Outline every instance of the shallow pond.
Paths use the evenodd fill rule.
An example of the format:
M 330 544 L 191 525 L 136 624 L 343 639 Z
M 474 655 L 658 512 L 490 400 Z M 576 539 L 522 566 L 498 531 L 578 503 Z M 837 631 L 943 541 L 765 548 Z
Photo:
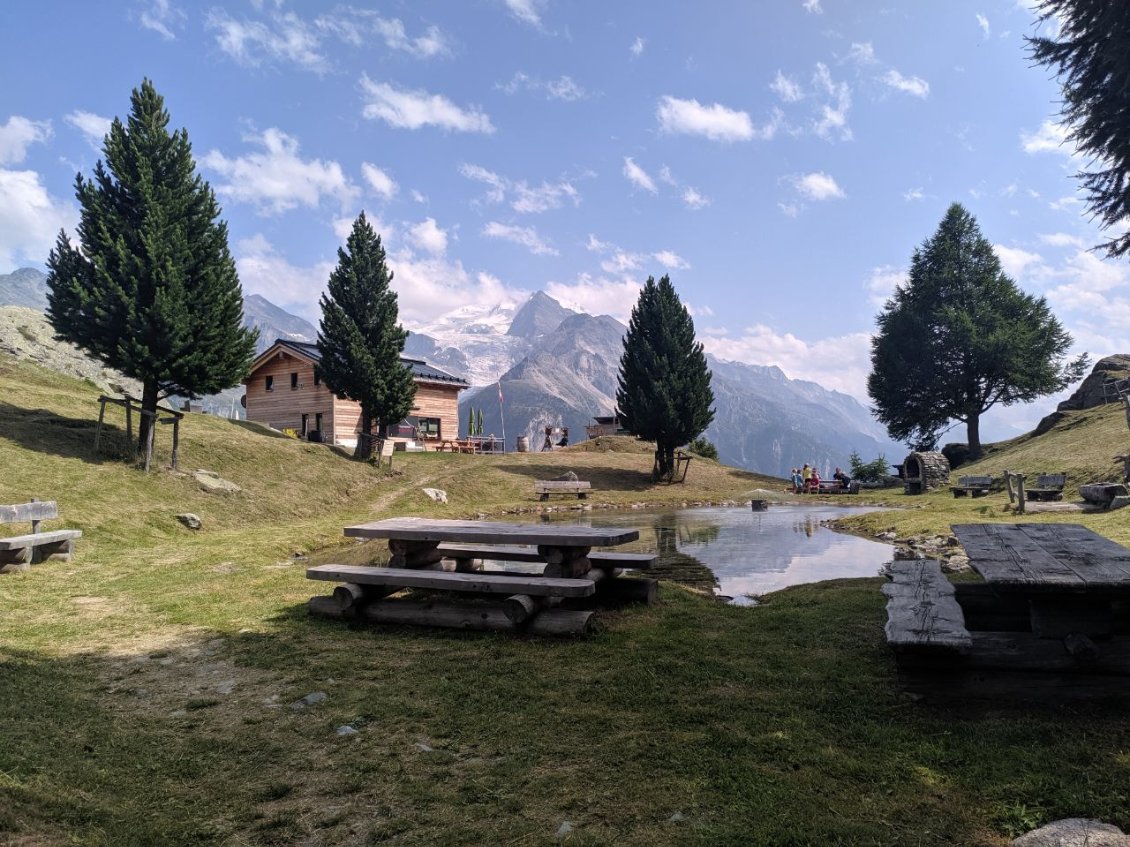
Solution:
M 876 509 L 819 505 L 771 505 L 767 511 L 753 511 L 749 508 L 698 508 L 656 511 L 640 510 L 608 512 L 554 513 L 551 520 L 588 525 L 639 528 L 640 542 L 619 549 L 659 552 L 658 568 L 648 573 L 733 598 L 734 603 L 750 603 L 752 597 L 793 585 L 838 578 L 875 576 L 892 558 L 892 546 L 830 530 L 820 522 Z

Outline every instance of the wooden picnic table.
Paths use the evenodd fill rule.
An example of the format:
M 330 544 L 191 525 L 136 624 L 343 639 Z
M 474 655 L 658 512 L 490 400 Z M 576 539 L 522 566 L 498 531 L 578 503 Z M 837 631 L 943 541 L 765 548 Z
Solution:
M 1115 608 L 1130 598 L 1130 550 L 1078 524 L 965 524 L 952 527 L 969 557 L 971 567 L 983 577 L 994 593 L 1004 599 L 1020 599 L 1028 602 L 1033 633 L 1042 638 L 1062 638 L 1073 632 L 1091 636 L 1107 637 L 1114 631 Z
M 394 518 L 345 527 L 345 536 L 363 539 L 387 539 L 391 556 L 387 567 L 324 565 L 308 568 L 307 578 L 342 582 L 331 598 L 312 598 L 311 609 L 320 614 L 361 613 L 372 620 L 484 629 L 513 629 L 518 626 L 542 634 L 579 634 L 588 630 L 590 611 L 579 612 L 556 608 L 563 599 L 591 597 L 599 584 L 618 583 L 604 592 L 625 599 L 654 602 L 656 587 L 655 580 L 616 580 L 623 568 L 649 568 L 656 557 L 644 554 L 591 553 L 593 547 L 614 546 L 637 540 L 640 534 L 635 529 L 419 518 Z M 416 605 L 404 600 L 385 601 L 380 598 L 404 588 L 509 596 L 498 606 Z M 542 568 L 539 574 L 482 570 L 482 559 L 526 562 Z

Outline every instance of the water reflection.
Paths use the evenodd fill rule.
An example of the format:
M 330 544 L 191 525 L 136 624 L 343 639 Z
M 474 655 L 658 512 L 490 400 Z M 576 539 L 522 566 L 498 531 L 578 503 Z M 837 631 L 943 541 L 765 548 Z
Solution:
M 891 557 L 890 546 L 829 530 L 820 522 L 874 509 L 814 505 L 775 506 L 765 512 L 739 508 L 710 508 L 655 512 L 643 511 L 546 515 L 554 521 L 600 526 L 633 527 L 641 529 L 641 539 L 633 548 L 659 552 L 658 576 L 733 597 L 736 603 L 750 602 L 751 597 L 793 585 L 845 577 L 875 576 Z M 648 543 L 646 528 L 651 527 L 655 546 Z

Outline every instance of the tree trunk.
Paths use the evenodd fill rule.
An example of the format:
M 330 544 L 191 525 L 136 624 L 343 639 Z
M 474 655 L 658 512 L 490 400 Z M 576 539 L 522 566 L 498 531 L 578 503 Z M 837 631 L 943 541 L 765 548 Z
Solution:
M 969 415 L 967 422 L 967 436 L 969 452 L 967 457 L 971 460 L 975 460 L 981 458 L 982 452 L 979 429 L 979 414 L 974 413 Z
M 672 445 L 658 444 L 655 453 L 654 478 L 658 481 L 669 481 L 673 478 L 674 470 L 674 448 Z
M 138 453 L 144 455 L 148 441 L 150 429 L 155 426 L 158 402 L 159 387 L 156 379 L 147 379 L 143 384 L 143 393 L 141 407 L 144 412 L 151 412 L 152 414 L 141 414 L 138 426 Z
M 372 416 L 370 410 L 366 405 L 362 404 L 360 426 L 356 448 L 355 449 L 354 458 L 358 460 L 367 460 L 372 454 Z

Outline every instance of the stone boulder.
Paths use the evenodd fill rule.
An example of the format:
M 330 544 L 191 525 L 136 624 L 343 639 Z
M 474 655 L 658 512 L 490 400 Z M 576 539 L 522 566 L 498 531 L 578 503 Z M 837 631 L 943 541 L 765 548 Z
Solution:
M 1130 838 L 1115 826 L 1091 819 L 1073 818 L 1053 822 L 1023 835 L 1012 841 L 1012 847 L 1130 847 Z
M 448 501 L 448 497 L 446 491 L 434 488 L 422 488 L 423 493 L 436 503 L 442 503 L 446 504 Z
M 211 471 L 200 469 L 194 472 L 193 477 L 204 491 L 216 493 L 233 493 L 241 491 L 240 487 L 234 483 L 223 479 L 217 474 Z

